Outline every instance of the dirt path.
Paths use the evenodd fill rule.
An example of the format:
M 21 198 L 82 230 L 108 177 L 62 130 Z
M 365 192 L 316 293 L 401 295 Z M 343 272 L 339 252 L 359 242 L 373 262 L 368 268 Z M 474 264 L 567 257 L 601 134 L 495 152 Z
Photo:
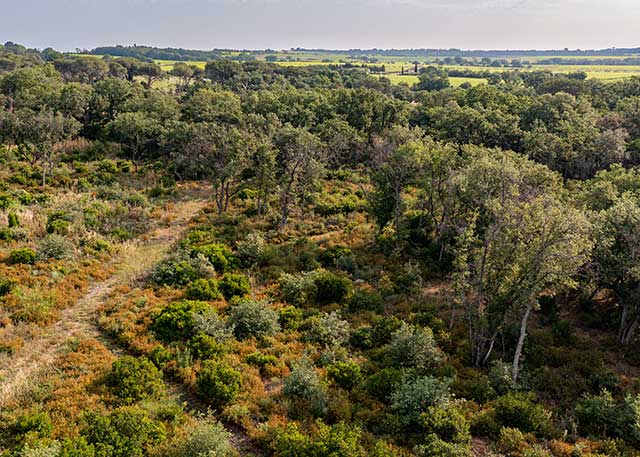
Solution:
M 7 360 L 11 366 L 0 367 L 0 409 L 37 384 L 39 379 L 52 367 L 54 361 L 66 347 L 67 341 L 74 336 L 85 338 L 94 338 L 102 342 L 117 354 L 118 350 L 107 342 L 95 322 L 96 310 L 114 290 L 118 286 L 131 283 L 150 270 L 152 266 L 168 253 L 174 242 L 178 240 L 186 229 L 188 223 L 206 204 L 207 187 L 203 186 L 183 190 L 184 198 L 166 209 L 164 217 L 169 221 L 167 226 L 158 228 L 142 236 L 139 240 L 125 244 L 112 262 L 115 272 L 109 279 L 93 285 L 85 296 L 78 301 L 75 306 L 64 310 L 56 323 L 48 327 L 33 341 L 28 342 L 23 348 Z

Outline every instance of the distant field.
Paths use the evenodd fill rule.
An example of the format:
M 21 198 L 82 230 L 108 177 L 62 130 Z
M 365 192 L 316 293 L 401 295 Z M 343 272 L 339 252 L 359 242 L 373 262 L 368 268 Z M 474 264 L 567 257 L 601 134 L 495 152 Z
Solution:
M 386 75 L 393 83 L 405 82 L 411 85 L 417 81 L 417 77 L 413 75 L 399 75 L 402 70 L 413 71 L 414 64 L 403 57 L 386 56 L 375 63 L 365 62 L 342 55 L 302 53 L 269 53 L 265 55 L 276 55 L 280 60 L 289 57 L 296 57 L 296 61 L 283 61 L 274 62 L 279 65 L 296 67 L 314 65 L 334 65 L 347 62 L 355 64 L 376 65 L 385 65 Z M 519 71 L 526 71 L 537 70 L 558 73 L 585 72 L 588 78 L 612 82 L 633 76 L 640 76 L 640 65 L 540 65 L 532 62 L 552 58 L 548 56 L 540 57 L 532 57 L 522 56 L 521 60 L 528 60 L 533 64 Z M 445 69 L 452 70 L 483 72 L 497 72 L 512 71 L 516 69 L 508 67 L 491 67 L 468 65 L 442 65 Z M 476 85 L 487 81 L 481 78 L 471 78 L 451 77 L 452 85 L 457 86 L 465 82 Z M 170 71 L 178 61 L 168 60 L 156 60 L 163 70 Z M 613 56 L 597 56 L 591 57 L 561 56 L 565 59 L 607 59 L 620 58 Z M 204 68 L 207 63 L 203 61 L 190 61 L 185 63 Z M 429 59 L 421 60 L 421 66 L 428 64 Z M 259 55 L 258 59 L 264 59 L 264 55 Z M 99 58 L 99 56 L 87 55 L 86 56 Z

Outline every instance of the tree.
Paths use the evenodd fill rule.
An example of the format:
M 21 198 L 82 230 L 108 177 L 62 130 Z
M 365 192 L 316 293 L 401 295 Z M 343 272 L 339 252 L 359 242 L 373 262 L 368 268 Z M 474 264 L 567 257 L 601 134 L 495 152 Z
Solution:
M 121 143 L 126 158 L 132 161 L 137 169 L 139 163 L 141 159 L 149 157 L 158 150 L 160 140 L 163 130 L 161 123 L 152 117 L 148 116 L 141 112 L 127 112 L 116 115 L 114 120 L 107 125 L 106 129 L 110 138 L 117 142 Z
M 291 207 L 297 198 L 303 205 L 307 196 L 324 170 L 324 156 L 323 145 L 314 135 L 303 129 L 286 126 L 276 134 L 274 141 L 279 151 L 277 162 L 278 166 L 277 174 L 280 209 L 280 229 L 284 228 L 291 213 Z
M 622 308 L 617 340 L 622 344 L 626 345 L 631 342 L 640 323 L 640 208 L 636 200 L 625 194 L 609 208 L 601 212 L 597 220 L 597 241 L 594 253 L 594 264 L 597 280 L 603 286 L 611 289 L 620 303 Z
M 249 135 L 234 127 L 227 127 L 204 123 L 200 123 L 189 126 L 186 136 L 176 157 L 178 170 L 186 172 L 187 176 L 210 180 L 214 187 L 214 197 L 218 213 L 221 214 L 227 210 L 231 198 L 241 190 L 242 180 L 241 175 L 255 147 L 254 139 Z
M 229 91 L 217 91 L 209 89 L 198 89 L 190 95 L 183 104 L 183 116 L 185 120 L 195 122 L 211 122 L 235 124 L 239 123 L 242 117 L 242 112 L 241 101 L 238 95 Z
M 429 66 L 420 70 L 419 82 L 415 86 L 417 90 L 434 91 L 438 91 L 450 87 L 449 78 L 446 69 L 433 66 Z
M 162 77 L 163 73 L 162 69 L 159 64 L 153 63 L 143 63 L 137 67 L 135 71 L 135 75 L 144 78 L 144 87 L 147 89 L 151 89 L 154 82 Z
M 22 109 L 4 118 L 2 123 L 5 127 L 0 129 L 4 131 L 5 141 L 10 139 L 18 148 L 19 155 L 34 164 L 39 162 L 41 166 L 42 187 L 46 185 L 47 174 L 54 168 L 58 152 L 56 148 L 57 143 L 74 136 L 79 131 L 79 124 L 74 118 L 65 118 L 62 114 L 47 110 L 37 112 L 27 109 Z
M 471 338 L 473 361 L 476 366 L 484 365 L 490 356 L 497 336 L 510 318 L 520 320 L 520 332 L 513 360 L 513 378 L 517 380 L 521 355 L 529 316 L 542 293 L 551 294 L 563 287 L 573 286 L 572 276 L 588 260 L 592 246 L 590 235 L 590 225 L 583 213 L 562 203 L 552 195 L 542 194 L 538 195 L 524 195 L 502 201 L 495 200 L 490 204 L 491 221 L 484 230 L 478 231 L 473 219 L 458 242 L 456 265 L 458 269 L 456 283 L 463 298 L 466 318 Z
M 173 68 L 169 71 L 169 75 L 179 78 L 178 91 L 183 92 L 187 90 L 193 80 L 201 78 L 203 74 L 203 70 L 202 70 L 195 65 L 191 65 L 184 63 L 180 62 L 175 64 Z
M 396 148 L 385 156 L 380 157 L 372 178 L 374 189 L 369 198 L 370 210 L 381 231 L 388 223 L 392 223 L 396 236 L 400 237 L 400 230 L 401 216 L 406 208 L 404 194 L 408 186 L 417 182 L 424 161 L 427 153 L 427 145 L 423 142 L 412 140 Z

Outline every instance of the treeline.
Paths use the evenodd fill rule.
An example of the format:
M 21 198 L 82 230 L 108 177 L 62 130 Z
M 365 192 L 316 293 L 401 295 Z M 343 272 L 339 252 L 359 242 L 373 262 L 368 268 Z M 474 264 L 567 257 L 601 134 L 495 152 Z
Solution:
M 194 50 L 179 48 L 159 48 L 147 46 L 119 46 L 98 47 L 89 51 L 90 54 L 97 55 L 123 57 L 131 57 L 143 60 L 164 60 L 187 61 L 208 61 L 223 58 L 234 60 L 251 60 L 255 57 L 249 52 L 244 52 L 234 53 L 229 50 L 217 49 L 208 51 L 200 50 Z

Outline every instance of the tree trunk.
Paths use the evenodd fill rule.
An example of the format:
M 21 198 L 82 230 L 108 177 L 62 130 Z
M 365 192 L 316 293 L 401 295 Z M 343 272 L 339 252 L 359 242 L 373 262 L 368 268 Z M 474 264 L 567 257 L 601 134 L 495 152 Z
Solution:
M 521 322 L 520 329 L 520 333 L 515 352 L 513 362 L 512 377 L 514 382 L 517 381 L 519 368 L 519 364 L 521 356 L 526 335 L 527 324 L 528 320 L 532 307 L 532 302 L 528 302 L 524 313 Z

